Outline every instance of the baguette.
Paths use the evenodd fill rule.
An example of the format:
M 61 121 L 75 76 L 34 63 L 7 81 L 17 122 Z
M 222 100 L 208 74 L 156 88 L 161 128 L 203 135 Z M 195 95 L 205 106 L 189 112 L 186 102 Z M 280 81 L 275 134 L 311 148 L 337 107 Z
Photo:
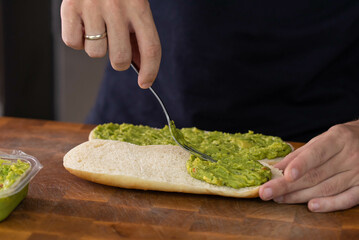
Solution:
M 83 143 L 70 150 L 64 157 L 63 166 L 71 173 L 81 178 L 94 182 L 111 186 L 133 189 L 151 190 L 200 194 L 209 194 L 241 198 L 251 198 L 258 197 L 259 186 L 236 189 L 224 186 L 213 185 L 203 181 L 198 180 L 192 177 L 187 173 L 186 162 L 189 158 L 190 154 L 178 146 L 170 145 L 156 145 L 140 146 L 125 142 L 110 140 L 93 139 L 91 132 L 90 137 L 91 140 Z M 272 179 L 282 176 L 282 171 L 269 165 L 264 161 L 260 161 L 262 164 L 271 168 L 272 174 Z
M 263 159 L 259 161 L 262 163 L 263 163 L 263 162 L 270 165 L 274 165 L 279 162 L 284 158 L 282 157 L 276 157 L 278 158 L 270 159 Z M 93 128 L 89 134 L 88 140 L 90 141 L 98 138 L 95 137 L 95 132 L 96 128 L 94 128 L 94 130 Z M 292 151 L 294 151 L 294 147 L 289 143 L 287 141 L 287 143 L 290 147 Z

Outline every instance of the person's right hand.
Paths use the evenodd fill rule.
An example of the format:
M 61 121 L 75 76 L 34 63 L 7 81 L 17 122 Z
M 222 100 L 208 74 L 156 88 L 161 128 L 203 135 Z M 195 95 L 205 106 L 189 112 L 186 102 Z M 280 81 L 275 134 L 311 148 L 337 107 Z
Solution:
M 161 57 L 161 45 L 150 7 L 147 0 L 63 0 L 61 8 L 62 30 L 62 38 L 66 45 L 75 49 L 84 49 L 90 57 L 102 57 L 106 55 L 108 45 L 110 59 L 112 67 L 116 70 L 121 71 L 128 69 L 132 60 L 140 69 L 138 79 L 138 83 L 141 88 L 147 88 L 151 86 L 157 75 L 159 68 Z M 107 31 L 107 38 L 95 40 L 89 40 L 84 38 L 85 35 L 97 35 L 103 33 Z
M 274 166 L 284 170 L 284 176 L 279 178 L 273 179 L 264 184 L 260 187 L 259 194 L 263 200 L 268 200 L 272 199 L 279 203 L 301 203 L 308 202 L 308 208 L 314 212 L 329 212 L 348 209 L 359 204 L 359 120 L 349 122 L 335 125 L 325 132 L 315 137 L 302 147 L 289 154 L 281 161 Z

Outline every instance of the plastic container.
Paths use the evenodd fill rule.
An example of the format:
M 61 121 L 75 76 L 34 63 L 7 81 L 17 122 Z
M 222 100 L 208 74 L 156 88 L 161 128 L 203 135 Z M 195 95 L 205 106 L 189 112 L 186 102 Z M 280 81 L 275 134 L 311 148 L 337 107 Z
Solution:
M 0 150 L 0 159 L 6 160 L 12 163 L 0 163 L 3 164 L 10 164 L 15 163 L 19 160 L 30 164 L 29 168 L 20 176 L 17 179 L 9 188 L 4 190 L 0 190 L 0 221 L 6 219 L 10 214 L 20 203 L 26 196 L 28 190 L 28 186 L 33 177 L 38 173 L 43 166 L 41 164 L 35 157 L 28 155 L 21 151 L 17 150 L 14 150 L 10 153 L 5 152 Z

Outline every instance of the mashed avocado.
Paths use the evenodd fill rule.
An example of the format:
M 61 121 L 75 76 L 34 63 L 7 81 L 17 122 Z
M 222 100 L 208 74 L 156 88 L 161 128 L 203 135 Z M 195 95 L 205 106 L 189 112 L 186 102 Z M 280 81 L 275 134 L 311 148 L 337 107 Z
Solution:
M 195 148 L 209 155 L 219 162 L 215 163 L 206 161 L 192 155 L 186 164 L 187 170 L 190 175 L 195 178 L 215 185 L 226 186 L 234 188 L 240 188 L 260 185 L 272 178 L 270 168 L 265 167 L 256 160 L 265 159 L 265 158 L 272 159 L 285 156 L 291 151 L 291 147 L 278 137 L 268 136 L 261 134 L 256 134 L 251 131 L 245 134 L 237 133 L 233 134 L 216 131 L 203 131 L 194 127 L 180 129 L 186 141 L 190 143 Z M 97 126 L 94 132 L 94 137 L 100 139 L 107 139 L 123 141 L 138 145 L 176 145 L 170 134 L 167 124 L 163 129 L 155 129 L 147 126 L 127 124 L 117 124 L 109 123 Z
M 16 162 L 12 162 L 8 160 L 6 160 L 0 159 L 0 191 L 6 190 L 7 189 L 13 185 L 26 171 L 30 166 L 30 164 L 19 160 Z

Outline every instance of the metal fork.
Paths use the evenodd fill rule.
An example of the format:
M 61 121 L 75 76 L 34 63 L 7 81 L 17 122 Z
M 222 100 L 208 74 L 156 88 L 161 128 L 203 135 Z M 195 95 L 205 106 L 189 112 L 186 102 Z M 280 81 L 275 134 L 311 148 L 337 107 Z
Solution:
M 213 162 L 218 162 L 208 155 L 197 150 L 190 146 L 190 144 L 185 140 L 183 135 L 176 127 L 174 123 L 170 118 L 168 113 L 162 101 L 155 91 L 150 86 L 149 89 L 153 94 L 156 98 L 160 104 L 166 117 L 171 135 L 175 142 L 184 149 L 197 157 L 198 157 L 205 160 Z M 133 69 L 137 74 L 139 73 L 137 68 L 132 62 L 131 66 Z

